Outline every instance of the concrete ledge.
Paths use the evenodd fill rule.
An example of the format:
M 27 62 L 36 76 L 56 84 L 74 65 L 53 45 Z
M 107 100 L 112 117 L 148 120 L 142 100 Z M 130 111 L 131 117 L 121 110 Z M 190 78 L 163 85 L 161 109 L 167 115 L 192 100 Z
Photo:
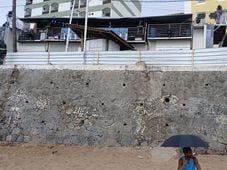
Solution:
M 227 67 L 225 66 L 177 66 L 155 66 L 135 65 L 2 65 L 1 64 L 0 69 L 6 70 L 4 69 L 15 69 L 13 68 L 28 70 L 85 70 L 89 70 L 93 71 L 97 70 L 106 71 L 123 71 L 127 70 L 138 71 L 151 71 L 164 72 L 169 71 L 167 72 L 176 71 L 184 71 L 191 72 L 195 71 L 199 72 L 210 71 L 227 71 Z

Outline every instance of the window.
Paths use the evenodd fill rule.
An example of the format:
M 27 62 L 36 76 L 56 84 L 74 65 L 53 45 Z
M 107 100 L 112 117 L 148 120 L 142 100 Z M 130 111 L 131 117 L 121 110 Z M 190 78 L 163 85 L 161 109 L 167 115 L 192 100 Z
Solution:
M 86 7 L 86 0 L 81 0 L 80 8 Z
M 74 8 L 76 9 L 79 8 L 79 1 L 76 1 L 75 4 Z M 71 10 L 73 5 L 73 0 L 71 0 Z
M 42 14 L 48 14 L 49 12 L 49 7 L 50 9 L 49 5 L 44 5 L 43 8 Z
M 204 12 L 200 13 L 198 13 L 196 19 L 196 24 L 201 24 L 205 23 L 206 13 Z
M 26 5 L 29 5 L 33 3 L 33 0 L 26 0 Z
M 52 5 L 51 3 L 51 13 L 58 12 L 58 4 L 57 3 L 53 3 Z
M 106 8 L 102 10 L 103 16 L 104 17 L 110 17 L 110 10 L 111 12 L 110 8 Z
M 31 10 L 32 9 L 29 8 L 25 9 L 25 17 L 31 17 Z
M 206 13 L 204 12 L 200 13 L 198 13 L 197 16 L 197 18 L 201 19 L 205 19 L 206 15 Z
M 197 0 L 198 3 L 204 3 L 206 1 L 204 0 Z
M 103 0 L 103 4 L 111 3 L 111 0 Z

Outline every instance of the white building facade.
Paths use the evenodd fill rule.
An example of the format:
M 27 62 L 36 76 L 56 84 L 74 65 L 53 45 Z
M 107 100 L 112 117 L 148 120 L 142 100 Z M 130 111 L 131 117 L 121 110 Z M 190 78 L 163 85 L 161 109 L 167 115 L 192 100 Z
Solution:
M 192 7 L 191 9 L 192 5 L 192 2 L 190 1 L 185 1 L 184 4 L 184 13 L 187 14 L 191 14 L 192 12 Z
M 89 0 L 89 17 L 137 17 L 141 15 L 142 6 L 140 0 L 127 1 L 121 0 Z M 25 13 L 25 17 L 69 17 L 72 8 L 73 0 L 26 0 Z M 76 2 L 74 12 L 74 16 L 82 17 L 86 16 L 85 15 L 86 0 L 76 0 Z

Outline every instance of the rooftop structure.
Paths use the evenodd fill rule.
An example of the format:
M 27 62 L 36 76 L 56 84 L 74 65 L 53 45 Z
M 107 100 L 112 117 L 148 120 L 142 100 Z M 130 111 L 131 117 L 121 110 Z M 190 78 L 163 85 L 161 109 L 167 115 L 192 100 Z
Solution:
M 126 2 L 122 0 L 117 1 L 115 0 L 90 0 L 89 3 L 89 15 L 93 17 L 125 17 L 140 16 L 142 7 L 140 0 L 134 0 L 130 2 L 128 1 Z M 73 0 L 26 0 L 25 13 L 24 17 L 40 17 L 44 18 L 57 17 L 68 17 L 70 16 L 70 12 L 72 8 Z M 84 17 L 85 15 L 86 0 L 76 0 L 75 8 L 74 12 L 74 16 L 80 17 Z
M 227 0 L 197 0 L 195 1 L 185 2 L 185 13 L 192 13 L 193 15 L 193 19 L 195 22 L 195 24 L 217 24 L 226 25 L 227 23 Z
M 134 49 L 146 51 L 149 50 L 176 49 L 191 49 L 192 31 L 191 23 L 192 19 L 192 14 L 185 15 L 181 14 L 182 15 L 169 15 L 165 16 L 145 17 L 135 17 L 113 18 L 93 18 L 95 17 L 89 18 L 89 27 L 97 28 L 98 29 L 112 31 L 111 36 L 112 36 L 111 40 L 118 41 L 122 39 L 129 44 L 133 46 Z M 31 50 L 31 48 L 27 48 L 27 44 L 32 45 L 30 44 L 35 44 L 37 51 L 49 50 L 45 47 L 51 47 L 50 51 L 64 51 L 65 47 L 65 41 L 67 37 L 68 27 L 69 18 L 61 18 L 63 17 L 55 18 L 50 17 L 50 18 L 37 17 L 35 18 L 26 18 L 20 19 L 27 23 L 36 23 L 32 30 L 26 31 L 19 36 L 19 48 L 22 51 Z M 72 30 L 71 29 L 69 37 L 71 46 L 68 51 L 80 51 L 82 47 L 81 46 L 81 38 L 80 34 L 82 34 Z M 84 26 L 84 17 L 73 17 L 72 24 Z M 95 39 L 88 34 L 87 39 L 89 41 Z M 95 34 L 99 36 L 95 38 L 107 38 L 107 36 L 100 36 L 102 34 Z M 121 45 L 121 50 L 127 50 L 129 47 L 125 48 Z M 44 47 L 37 49 L 38 43 Z M 61 49 L 60 47 L 56 44 L 61 44 Z M 117 38 L 116 35 L 120 37 L 121 39 Z M 52 44 L 54 45 L 47 45 Z

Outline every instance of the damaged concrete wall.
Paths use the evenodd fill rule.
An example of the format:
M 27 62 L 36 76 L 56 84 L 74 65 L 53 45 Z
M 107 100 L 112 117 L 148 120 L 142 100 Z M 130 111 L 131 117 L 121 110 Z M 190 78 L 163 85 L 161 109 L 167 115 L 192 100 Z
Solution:
M 0 141 L 23 142 L 33 141 L 45 143 L 69 143 L 80 144 L 117 146 L 115 145 L 134 146 L 155 146 L 160 145 L 168 136 L 180 133 L 187 133 L 199 135 L 210 142 L 211 149 L 227 152 L 227 72 L 209 71 L 205 72 L 197 71 L 175 71 L 145 70 L 141 71 L 135 70 L 118 70 L 113 71 L 107 70 L 86 70 L 33 69 L 11 68 L 6 68 L 2 67 L 0 70 Z

